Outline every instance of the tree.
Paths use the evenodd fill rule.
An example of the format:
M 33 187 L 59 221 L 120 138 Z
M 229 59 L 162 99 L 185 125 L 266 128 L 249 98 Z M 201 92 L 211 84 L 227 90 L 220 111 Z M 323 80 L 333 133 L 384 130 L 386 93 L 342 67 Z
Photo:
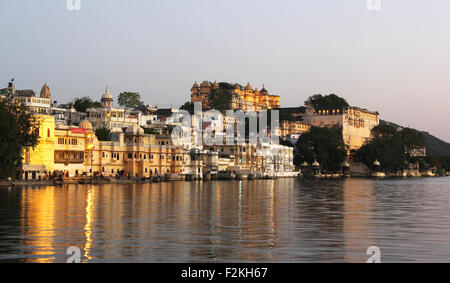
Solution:
M 426 141 L 425 136 L 423 133 L 411 128 L 405 128 L 400 131 L 400 133 L 405 149 L 406 158 L 409 163 L 414 156 L 417 150 L 419 150 L 425 147 L 426 145 Z
M 101 141 L 110 141 L 111 139 L 111 133 L 109 129 L 105 128 L 99 128 L 95 130 L 95 134 L 98 140 Z
M 0 103 L 0 130 L 2 134 L 0 137 L 0 178 L 6 178 L 15 175 L 15 172 L 20 169 L 22 158 L 23 148 L 34 147 L 39 143 L 39 130 L 40 123 L 38 119 L 30 113 L 26 107 L 22 105 L 9 103 L 3 99 Z
M 190 102 L 186 102 L 185 104 L 180 107 L 180 110 L 184 110 L 189 112 L 192 116 L 194 113 L 194 103 Z
M 230 109 L 230 104 L 232 97 L 232 93 L 231 95 L 230 90 L 224 89 L 219 88 L 219 89 L 212 91 L 212 92 L 209 97 L 209 104 L 211 108 L 222 112 Z
M 335 172 L 340 171 L 341 167 L 341 163 L 345 160 L 347 153 L 343 139 L 342 129 L 337 127 L 327 128 L 312 127 L 310 131 L 301 135 L 296 144 L 296 150 L 295 163 L 297 166 L 301 165 L 305 161 L 311 164 L 316 160 L 321 164 L 322 168 L 328 171 Z
M 305 105 L 309 105 L 311 106 L 316 110 L 336 110 L 338 109 L 342 111 L 343 110 L 349 106 L 348 102 L 343 98 L 333 94 L 326 95 L 324 96 L 320 94 L 315 94 L 317 95 L 310 96 L 306 102 L 305 100 Z
M 86 96 L 84 96 L 84 97 L 76 99 L 74 102 L 74 107 L 77 112 L 86 112 L 87 109 L 92 108 L 101 108 L 102 106 L 101 102 L 95 101 L 93 101 L 90 97 Z
M 395 172 L 404 169 L 406 166 L 405 146 L 401 136 L 395 128 L 389 125 L 382 125 L 375 127 L 372 131 L 373 139 L 354 152 L 354 158 L 356 162 L 361 162 L 370 167 L 372 167 L 375 160 L 379 161 L 383 170 L 390 172 Z
M 292 142 L 288 140 L 283 140 L 280 136 L 279 140 L 280 138 L 280 145 L 286 146 L 294 148 L 295 146 Z
M 120 106 L 132 109 L 138 109 L 144 104 L 141 100 L 141 97 L 139 93 L 133 92 L 121 92 L 118 98 L 118 102 Z

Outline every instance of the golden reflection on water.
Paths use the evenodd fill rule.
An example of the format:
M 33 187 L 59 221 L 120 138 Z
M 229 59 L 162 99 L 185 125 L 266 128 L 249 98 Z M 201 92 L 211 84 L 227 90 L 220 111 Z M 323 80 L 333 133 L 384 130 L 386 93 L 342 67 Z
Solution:
M 372 204 L 374 201 L 373 196 L 374 182 L 362 179 L 356 179 L 350 183 L 348 182 L 344 184 L 344 198 L 343 202 L 344 206 L 344 210 L 343 229 L 345 242 L 346 252 L 344 259 L 345 262 L 362 262 L 369 257 L 364 254 L 370 246 L 378 244 L 372 240 L 372 236 L 374 233 L 372 226 Z
M 86 205 L 86 223 L 84 227 L 85 235 L 86 239 L 84 249 L 84 256 L 87 261 L 91 260 L 92 258 L 90 255 L 92 243 L 92 237 L 91 239 L 92 231 L 91 227 L 94 220 L 94 207 L 95 189 L 91 188 L 88 191 L 88 193 Z
M 53 262 L 54 258 L 49 256 L 54 248 L 55 228 L 55 210 L 53 209 L 55 205 L 55 197 L 53 189 L 47 189 L 43 190 L 30 190 L 32 191 L 22 190 L 22 204 L 21 202 L 22 212 L 21 221 L 22 233 L 28 237 L 20 244 L 28 246 L 34 247 L 32 253 L 33 257 L 32 261 L 39 263 L 46 263 Z
M 11 245 L 9 253 L 30 262 L 66 262 L 65 250 L 74 245 L 83 249 L 83 262 L 122 261 L 153 262 L 165 262 L 244 261 L 248 262 L 325 261 L 361 262 L 367 260 L 366 250 L 371 245 L 379 245 L 379 223 L 380 211 L 374 210 L 374 204 L 382 202 L 386 205 L 396 204 L 383 199 L 386 193 L 377 195 L 376 182 L 371 180 L 319 181 L 302 181 L 294 179 L 280 179 L 280 180 L 216 182 L 181 182 L 150 184 L 93 186 L 72 185 L 60 187 L 17 189 L 7 195 L 18 209 L 17 224 L 20 233 L 9 237 L 17 240 L 19 245 Z M 427 195 L 416 189 L 418 196 L 407 204 L 420 204 L 419 198 Z M 398 193 L 395 197 L 400 198 L 403 194 Z M 0 238 L 0 244 L 7 240 Z

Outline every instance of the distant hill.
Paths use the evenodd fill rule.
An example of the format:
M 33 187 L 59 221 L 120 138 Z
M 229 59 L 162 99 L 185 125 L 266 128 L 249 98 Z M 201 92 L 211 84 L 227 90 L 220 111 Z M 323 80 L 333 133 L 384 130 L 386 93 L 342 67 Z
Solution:
M 450 143 L 448 143 L 432 135 L 427 132 L 422 132 L 425 136 L 427 144 L 426 147 L 427 155 L 432 156 L 450 156 Z M 381 120 L 380 119 L 380 124 L 388 124 L 396 128 L 402 127 L 394 123 Z

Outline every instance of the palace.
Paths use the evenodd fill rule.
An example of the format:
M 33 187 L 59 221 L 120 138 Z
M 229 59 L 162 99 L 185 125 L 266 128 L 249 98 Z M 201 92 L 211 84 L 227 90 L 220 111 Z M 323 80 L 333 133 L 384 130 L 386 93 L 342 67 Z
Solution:
M 306 123 L 316 127 L 325 127 L 336 126 L 342 128 L 343 136 L 348 151 L 359 149 L 364 143 L 372 138 L 371 130 L 375 127 L 379 125 L 380 122 L 379 113 L 356 107 L 348 107 L 342 110 L 338 109 L 334 110 L 317 110 L 310 106 L 307 106 L 303 118 Z
M 276 109 L 280 107 L 280 96 L 276 95 L 272 95 L 263 87 L 261 90 L 253 89 L 249 82 L 245 88 L 238 84 L 234 85 L 234 90 L 228 87 L 223 89 L 228 91 L 231 96 L 229 108 L 230 110 L 257 111 Z M 196 81 L 191 89 L 191 102 L 202 102 L 204 108 L 210 108 L 209 99 L 212 93 L 217 90 L 222 89 L 220 84 L 216 82 L 212 83 L 204 80 L 199 86 Z

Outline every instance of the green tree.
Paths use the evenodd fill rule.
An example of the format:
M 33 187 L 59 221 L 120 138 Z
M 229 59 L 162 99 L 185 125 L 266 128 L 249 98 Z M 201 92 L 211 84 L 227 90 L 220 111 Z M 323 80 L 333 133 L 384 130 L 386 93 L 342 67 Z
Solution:
M 407 161 L 411 161 L 416 151 L 425 147 L 426 145 L 426 141 L 425 136 L 423 133 L 411 128 L 405 128 L 400 131 L 400 133 L 401 137 L 404 144 L 406 157 Z
M 0 101 L 0 131 L 3 133 L 0 136 L 0 178 L 5 178 L 13 176 L 20 169 L 22 158 L 23 148 L 34 147 L 39 143 L 39 131 L 38 131 L 40 124 L 39 120 L 29 112 L 25 106 L 16 104 L 12 104 L 4 100 Z
M 132 109 L 138 109 L 144 104 L 141 100 L 141 97 L 139 93 L 133 92 L 121 92 L 118 98 L 118 102 L 120 106 Z
M 98 140 L 101 141 L 110 141 L 111 139 L 111 133 L 109 129 L 105 128 L 99 128 L 95 130 L 95 134 Z
M 311 164 L 316 160 L 321 164 L 321 167 L 327 171 L 334 172 L 340 171 L 341 167 L 341 163 L 345 160 L 347 153 L 343 139 L 342 129 L 337 127 L 327 128 L 312 127 L 310 131 L 301 135 L 296 144 L 296 150 L 295 163 L 297 166 L 301 165 L 305 161 Z
M 101 102 L 95 101 L 93 101 L 90 97 L 86 96 L 84 96 L 84 97 L 76 99 L 74 102 L 74 107 L 77 112 L 86 112 L 87 109 L 92 108 L 101 108 L 102 106 Z
M 232 95 L 229 90 L 225 89 L 218 88 L 220 89 L 215 90 L 210 94 L 209 99 L 209 104 L 211 108 L 217 110 L 222 111 L 222 112 L 227 110 L 230 109 L 230 105 L 232 97 Z
M 189 112 L 192 116 L 194 113 L 194 103 L 190 102 L 186 102 L 185 104 L 180 107 L 180 110 L 184 110 Z
M 354 157 L 355 161 L 363 163 L 370 167 L 372 166 L 375 160 L 378 160 L 381 164 L 382 169 L 388 172 L 395 172 L 404 169 L 406 166 L 405 146 L 401 136 L 395 128 L 389 125 L 381 125 L 376 127 L 372 131 L 373 139 L 364 145 L 358 150 L 354 152 Z
M 320 94 L 316 94 L 316 95 L 311 96 L 305 101 L 305 105 L 309 105 L 311 106 L 316 110 L 333 110 L 340 109 L 341 111 L 349 106 L 348 102 L 343 98 L 333 94 L 326 95 L 324 96 Z

